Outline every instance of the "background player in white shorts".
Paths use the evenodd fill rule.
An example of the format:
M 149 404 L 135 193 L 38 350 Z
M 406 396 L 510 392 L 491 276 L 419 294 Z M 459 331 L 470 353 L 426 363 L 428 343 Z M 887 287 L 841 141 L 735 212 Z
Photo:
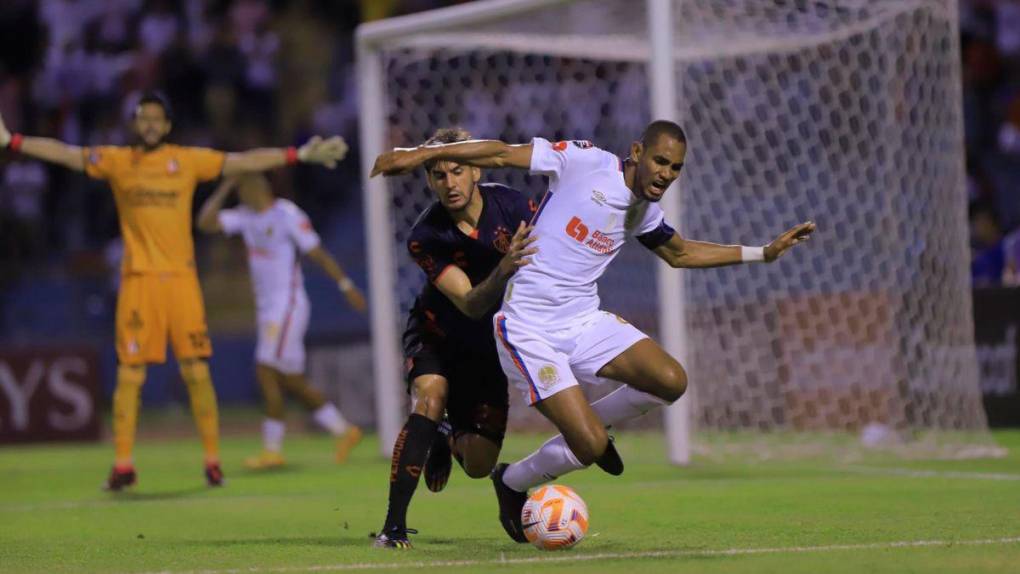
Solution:
M 315 420 L 337 437 L 336 462 L 344 462 L 350 450 L 361 438 L 361 429 L 346 422 L 335 405 L 326 401 L 320 393 L 308 385 L 304 375 L 305 365 L 304 336 L 308 325 L 310 306 L 305 289 L 299 254 L 303 254 L 320 266 L 337 284 L 351 306 L 361 312 L 366 306 L 364 297 L 331 255 L 321 247 L 320 240 L 303 211 L 289 200 L 275 197 L 267 179 L 260 174 L 224 181 L 202 207 L 197 226 L 206 233 L 222 232 L 228 235 L 242 235 L 246 245 L 256 303 L 258 333 L 256 353 L 256 375 L 264 397 L 266 416 L 263 425 L 264 451 L 259 455 L 248 459 L 245 464 L 252 468 L 267 468 L 285 464 L 281 452 L 285 429 L 283 390 L 290 392 L 312 411 Z M 222 209 L 225 200 L 236 186 L 241 204 L 235 209 Z
M 686 135 L 677 123 L 659 120 L 648 125 L 625 161 L 584 141 L 550 142 L 539 137 L 524 145 L 511 145 L 498 141 L 478 141 L 391 151 L 378 157 L 373 173 L 398 174 L 426 161 L 446 160 L 479 167 L 516 167 L 549 177 L 549 188 L 532 223 L 538 251 L 531 265 L 521 269 L 507 285 L 503 306 L 495 321 L 501 362 L 509 380 L 524 392 L 526 399 L 562 431 L 532 455 L 512 465 L 498 464 L 492 475 L 500 505 L 500 520 L 507 533 L 518 542 L 525 542 L 520 520 L 527 489 L 594 462 L 613 475 L 624 469 L 605 428 L 677 400 L 686 391 L 687 379 L 683 367 L 652 340 L 620 318 L 600 310 L 596 282 L 631 234 L 674 268 L 715 267 L 749 261 L 773 261 L 791 247 L 807 239 L 816 227 L 811 221 L 791 228 L 766 247 L 731 246 L 682 239 L 666 222 L 657 203 L 683 167 L 687 149 Z M 599 382 L 608 378 L 626 384 L 590 406 L 577 382 Z

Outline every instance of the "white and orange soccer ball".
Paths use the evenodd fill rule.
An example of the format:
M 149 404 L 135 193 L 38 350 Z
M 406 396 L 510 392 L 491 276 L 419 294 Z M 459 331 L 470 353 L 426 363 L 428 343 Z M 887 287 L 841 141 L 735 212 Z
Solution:
M 548 485 L 537 488 L 529 497 L 522 510 L 522 522 L 526 538 L 535 546 L 544 550 L 566 549 L 575 545 L 585 538 L 589 523 L 589 515 L 585 502 L 575 491 L 568 487 L 560 485 Z

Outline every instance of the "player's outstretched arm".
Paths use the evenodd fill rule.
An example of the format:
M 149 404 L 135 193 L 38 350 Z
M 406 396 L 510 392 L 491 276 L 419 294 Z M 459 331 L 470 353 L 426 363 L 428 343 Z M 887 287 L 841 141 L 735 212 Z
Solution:
M 816 223 L 806 222 L 793 227 L 786 231 L 765 247 L 750 247 L 735 245 L 726 245 L 683 239 L 677 234 L 664 244 L 654 249 L 656 254 L 674 268 L 704 268 L 717 267 L 757 261 L 773 262 L 795 245 L 807 241 L 816 228 Z
M 332 255 L 320 246 L 307 251 L 306 256 L 320 267 L 328 275 L 333 279 L 351 307 L 358 312 L 363 312 L 367 306 L 364 294 L 352 281 Z
M 6 148 L 40 160 L 63 166 L 76 171 L 84 171 L 85 165 L 81 147 L 73 146 L 51 138 L 33 137 L 10 133 L 0 115 L 0 148 Z
M 227 176 L 250 172 L 261 172 L 300 162 L 320 165 L 332 169 L 347 155 L 348 147 L 343 138 L 336 136 L 325 139 L 315 135 L 299 148 L 266 148 L 228 154 L 223 167 L 223 175 Z
M 429 161 L 452 161 L 460 164 L 483 168 L 506 167 L 525 169 L 531 168 L 532 144 L 511 145 L 497 140 L 472 140 L 468 141 L 412 148 L 397 148 L 381 154 L 377 157 L 370 176 L 382 175 L 389 176 L 405 174 Z
M 223 232 L 223 228 L 219 220 L 219 215 L 227 198 L 236 186 L 238 180 L 234 177 L 226 177 L 219 185 L 214 192 L 206 201 L 203 205 L 197 218 L 196 225 L 200 231 L 211 234 Z
M 459 268 L 453 265 L 439 277 L 435 285 L 462 313 L 473 319 L 479 319 L 485 316 L 486 312 L 499 302 L 504 292 L 507 282 L 519 268 L 531 263 L 530 256 L 536 254 L 538 249 L 530 246 L 538 239 L 530 236 L 533 227 L 521 222 L 511 242 L 507 252 L 489 276 L 477 285 L 472 287 L 469 277 Z

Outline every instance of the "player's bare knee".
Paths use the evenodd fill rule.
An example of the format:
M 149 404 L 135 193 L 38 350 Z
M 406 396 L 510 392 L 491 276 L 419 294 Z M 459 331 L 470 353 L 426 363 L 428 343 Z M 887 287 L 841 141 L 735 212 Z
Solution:
M 604 453 L 608 445 L 608 435 L 606 431 L 602 426 L 590 430 L 574 440 L 568 441 L 568 445 L 576 459 L 585 466 L 589 466 L 598 460 Z
M 674 363 L 663 368 L 658 376 L 659 387 L 658 397 L 671 403 L 676 401 L 685 393 L 687 386 L 687 376 L 685 371 L 679 363 Z
M 477 456 L 473 457 L 469 456 L 464 459 L 463 469 L 470 478 L 476 479 L 488 477 L 495 465 L 496 460 L 494 458 L 490 459 L 483 456 Z
M 413 384 L 414 392 L 414 412 L 437 422 L 441 419 L 446 407 L 448 390 L 445 380 L 434 378 L 421 378 L 415 380 Z
M 472 478 L 483 478 L 488 476 L 497 463 L 500 451 L 500 445 L 489 438 L 473 433 L 463 433 L 456 439 L 455 450 L 462 455 L 462 466 L 466 474 Z

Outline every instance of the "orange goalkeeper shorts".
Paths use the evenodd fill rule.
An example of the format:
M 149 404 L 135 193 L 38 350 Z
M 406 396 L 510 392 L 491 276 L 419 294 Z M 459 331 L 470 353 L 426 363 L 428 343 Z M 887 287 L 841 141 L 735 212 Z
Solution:
M 180 360 L 210 357 L 212 350 L 209 338 L 201 289 L 195 272 L 165 273 L 148 273 L 131 273 L 123 275 L 118 298 L 116 316 L 116 345 L 119 363 L 130 365 L 165 362 L 168 334 L 176 358 Z

